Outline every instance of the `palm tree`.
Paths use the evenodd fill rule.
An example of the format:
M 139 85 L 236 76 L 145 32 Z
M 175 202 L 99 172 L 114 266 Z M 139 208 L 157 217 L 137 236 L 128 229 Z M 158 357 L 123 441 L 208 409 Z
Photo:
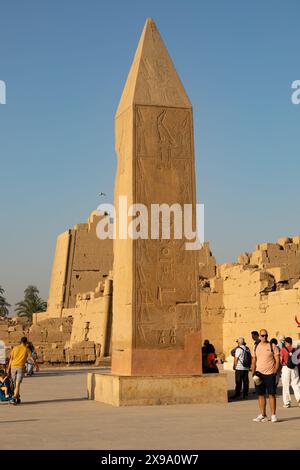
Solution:
M 47 309 L 47 304 L 44 300 L 39 297 L 39 291 L 37 287 L 30 285 L 25 289 L 24 294 L 24 300 L 20 301 L 21 302 L 16 303 L 16 307 L 15 311 L 18 316 L 32 318 L 33 313 L 44 311 Z
M 8 307 L 10 307 L 10 305 L 6 300 L 5 295 L 4 297 L 5 291 L 1 285 L 0 287 L 0 317 L 2 317 L 4 318 L 8 316 L 9 312 Z

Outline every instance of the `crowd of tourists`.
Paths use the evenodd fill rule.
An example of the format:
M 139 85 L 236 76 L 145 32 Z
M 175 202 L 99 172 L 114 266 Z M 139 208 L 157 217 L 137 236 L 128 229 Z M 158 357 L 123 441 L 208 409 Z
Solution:
M 253 346 L 249 348 L 245 341 L 244 337 L 239 337 L 236 341 L 236 346 L 232 349 L 231 354 L 233 357 L 233 368 L 235 372 L 235 393 L 230 399 L 247 399 L 249 392 L 249 372 L 251 371 L 255 388 L 253 393 L 257 394 L 260 412 L 260 414 L 253 420 L 257 422 L 264 422 L 268 421 L 266 410 L 267 400 L 268 395 L 271 414 L 271 420 L 273 423 L 278 421 L 276 414 L 276 393 L 280 378 L 282 382 L 282 399 L 284 408 L 290 408 L 292 403 L 290 392 L 290 386 L 292 389 L 298 406 L 300 407 L 300 349 L 299 344 L 293 344 L 293 339 L 290 337 L 283 337 L 273 338 L 269 340 L 268 333 L 264 328 L 259 331 L 252 331 L 251 334 L 253 342 Z M 212 373 L 219 372 L 217 365 L 217 358 L 214 346 L 206 339 L 202 348 L 203 373 Z
M 20 393 L 21 385 L 24 375 L 31 376 L 34 372 L 34 368 L 37 372 L 39 369 L 37 362 L 36 363 L 37 357 L 33 344 L 29 342 L 26 337 L 22 337 L 19 345 L 15 346 L 12 350 L 9 358 L 3 366 L 3 367 L 0 371 L 0 401 L 7 401 L 15 406 L 21 402 Z

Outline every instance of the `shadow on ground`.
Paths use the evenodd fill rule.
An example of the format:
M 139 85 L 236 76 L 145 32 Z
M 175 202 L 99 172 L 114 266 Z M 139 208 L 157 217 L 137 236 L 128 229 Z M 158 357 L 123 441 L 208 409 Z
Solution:
M 21 404 L 20 406 L 37 404 L 56 403 L 58 403 L 63 402 L 61 403 L 68 402 L 77 402 L 86 401 L 89 399 L 86 397 L 79 397 L 77 398 L 71 398 L 59 399 L 59 398 L 48 400 L 43 400 L 27 401 Z
M 26 379 L 30 379 L 44 377 L 49 377 L 66 376 L 75 375 L 86 374 L 89 372 L 99 372 L 97 373 L 104 372 L 102 373 L 107 372 L 106 373 L 110 371 L 110 368 L 102 368 L 100 369 L 93 369 L 65 370 L 54 370 L 56 371 L 41 370 L 37 373 L 35 373 L 30 377 L 25 377 Z
M 258 399 L 258 395 L 255 389 L 256 388 L 250 388 L 249 391 L 249 393 L 246 399 L 241 398 L 243 397 L 237 398 L 233 398 L 234 394 L 235 394 L 235 390 L 233 389 L 228 390 L 228 400 L 229 402 L 246 401 L 256 400 Z M 280 386 L 281 387 L 277 387 L 277 399 L 279 399 L 282 394 L 282 387 Z

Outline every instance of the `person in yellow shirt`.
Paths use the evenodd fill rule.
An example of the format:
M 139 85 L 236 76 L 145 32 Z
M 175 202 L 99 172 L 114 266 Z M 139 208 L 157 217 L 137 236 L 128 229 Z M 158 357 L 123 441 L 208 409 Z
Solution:
M 14 383 L 14 395 L 10 402 L 13 404 L 17 404 L 20 403 L 20 385 L 22 381 L 24 374 L 24 370 L 26 361 L 28 357 L 31 357 L 38 372 L 39 368 L 35 360 L 32 356 L 30 349 L 28 347 L 28 341 L 26 337 L 22 337 L 19 345 L 14 347 L 11 352 L 9 364 L 8 369 L 10 371 L 12 379 Z

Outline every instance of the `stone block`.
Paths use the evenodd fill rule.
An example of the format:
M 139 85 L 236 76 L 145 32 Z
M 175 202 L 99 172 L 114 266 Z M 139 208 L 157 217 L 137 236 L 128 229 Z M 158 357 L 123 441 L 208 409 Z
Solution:
M 214 277 L 216 278 L 214 278 L 210 279 L 210 283 L 211 291 L 217 293 L 222 293 L 223 291 L 223 279 Z
M 79 348 L 83 348 L 94 347 L 95 345 L 96 344 L 92 341 L 79 341 L 81 342 L 77 342 L 72 345 L 74 347 Z
M 95 352 L 95 348 L 94 346 L 92 347 L 84 347 L 83 350 L 85 353 L 90 354 Z
M 68 361 L 70 362 L 74 362 L 74 356 L 73 352 L 69 349 L 65 350 L 64 351 L 65 356 L 67 363 Z
M 20 342 L 22 336 L 25 336 L 22 333 L 14 331 L 13 331 L 9 333 L 9 341 L 12 342 Z
M 277 244 L 271 243 L 261 243 L 257 245 L 256 246 L 256 250 L 259 251 L 270 251 L 274 250 L 276 251 L 280 250 L 280 245 L 276 243 Z
M 288 270 L 286 267 L 274 267 L 272 268 L 268 268 L 267 271 L 269 273 L 274 277 L 276 283 L 285 281 L 289 279 L 289 275 Z
M 289 237 L 283 237 L 279 239 L 278 239 L 277 243 L 282 246 L 284 247 L 285 245 L 293 242 L 293 240 Z
M 7 332 L 0 332 L 0 340 L 4 342 L 4 343 L 8 343 L 9 341 L 9 336 Z
M 53 331 L 49 330 L 46 339 L 47 342 L 51 343 L 56 342 L 60 342 L 61 340 L 61 333 L 58 331 Z
M 88 390 L 88 398 L 94 400 L 116 406 L 134 406 L 157 405 L 193 404 L 214 403 L 227 403 L 227 381 L 226 374 L 208 374 L 188 376 L 153 376 L 149 377 L 133 376 L 122 376 L 106 374 L 101 374 L 89 373 L 87 386 Z
M 237 263 L 244 265 L 248 265 L 250 262 L 250 257 L 249 253 L 244 252 L 239 255 L 237 259 Z
M 208 296 L 207 307 L 207 308 L 212 309 L 217 309 L 221 307 L 223 302 L 223 296 L 217 293 L 212 293 Z

